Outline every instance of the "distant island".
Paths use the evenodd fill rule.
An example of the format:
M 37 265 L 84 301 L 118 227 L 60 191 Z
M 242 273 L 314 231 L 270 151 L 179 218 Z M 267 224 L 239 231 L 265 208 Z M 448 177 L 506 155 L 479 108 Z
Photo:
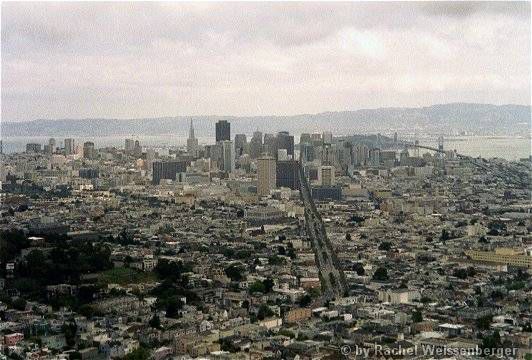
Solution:
M 465 103 L 449 103 L 416 108 L 397 107 L 370 109 L 285 116 L 184 116 L 134 119 L 106 119 L 102 118 L 80 119 L 41 119 L 25 122 L 1 122 L 1 137 L 28 136 L 81 136 L 186 134 L 188 130 L 189 120 L 193 119 L 198 136 L 205 136 L 211 133 L 215 122 L 221 119 L 231 120 L 235 133 L 251 133 L 257 129 L 275 132 L 282 130 L 297 134 L 304 132 L 322 131 L 327 130 L 336 134 L 357 133 L 388 133 L 395 131 L 402 133 L 417 132 L 427 134 L 456 134 L 463 133 L 481 135 L 515 135 L 528 136 L 530 131 L 531 107 L 522 105 L 500 105 Z

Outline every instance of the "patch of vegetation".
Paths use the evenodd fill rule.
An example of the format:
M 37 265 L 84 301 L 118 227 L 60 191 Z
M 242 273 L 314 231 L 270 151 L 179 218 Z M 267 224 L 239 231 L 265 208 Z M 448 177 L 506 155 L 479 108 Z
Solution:
M 155 281 L 156 277 L 154 273 L 150 272 L 144 272 L 129 268 L 122 268 L 115 268 L 107 270 L 103 272 L 99 273 L 98 278 L 99 276 L 98 282 L 103 285 L 114 284 L 124 285 L 133 284 L 137 284 L 151 282 Z

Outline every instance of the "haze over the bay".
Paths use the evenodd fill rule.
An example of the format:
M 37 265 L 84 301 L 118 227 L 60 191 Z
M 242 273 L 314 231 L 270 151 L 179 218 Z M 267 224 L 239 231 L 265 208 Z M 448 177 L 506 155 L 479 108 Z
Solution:
M 288 115 L 392 106 L 416 107 L 453 102 L 530 105 L 530 2 L 487 3 L 271 3 L 11 3 L 2 3 L 2 122 L 73 118 L 142 118 L 187 115 Z

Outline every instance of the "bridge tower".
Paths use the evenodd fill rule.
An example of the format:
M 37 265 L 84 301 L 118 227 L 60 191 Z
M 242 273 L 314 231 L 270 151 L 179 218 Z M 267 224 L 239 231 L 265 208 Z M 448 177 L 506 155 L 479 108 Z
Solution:
M 439 159 L 439 166 L 443 168 L 445 167 L 445 157 L 443 141 L 444 142 L 443 136 L 439 136 L 438 139 L 438 147 L 439 153 L 438 151 L 437 155 Z
M 443 136 L 439 136 L 438 139 L 438 150 L 442 151 L 443 153 L 444 149 L 443 144 L 444 141 Z

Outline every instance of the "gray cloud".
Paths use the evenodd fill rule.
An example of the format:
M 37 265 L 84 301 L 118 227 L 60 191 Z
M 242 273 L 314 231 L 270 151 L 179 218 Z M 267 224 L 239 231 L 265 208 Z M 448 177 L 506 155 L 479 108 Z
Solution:
M 530 3 L 410 2 L 300 3 L 2 3 L 2 119 L 20 121 L 41 118 L 72 117 L 134 117 L 185 114 L 290 114 L 384 106 L 413 106 L 452 101 L 504 103 L 528 103 L 530 98 Z
M 420 4 L 421 9 L 428 14 L 435 16 L 468 17 L 478 13 L 491 14 L 506 14 L 515 16 L 526 17 L 530 16 L 530 1 L 436 1 L 430 3 L 426 2 Z

